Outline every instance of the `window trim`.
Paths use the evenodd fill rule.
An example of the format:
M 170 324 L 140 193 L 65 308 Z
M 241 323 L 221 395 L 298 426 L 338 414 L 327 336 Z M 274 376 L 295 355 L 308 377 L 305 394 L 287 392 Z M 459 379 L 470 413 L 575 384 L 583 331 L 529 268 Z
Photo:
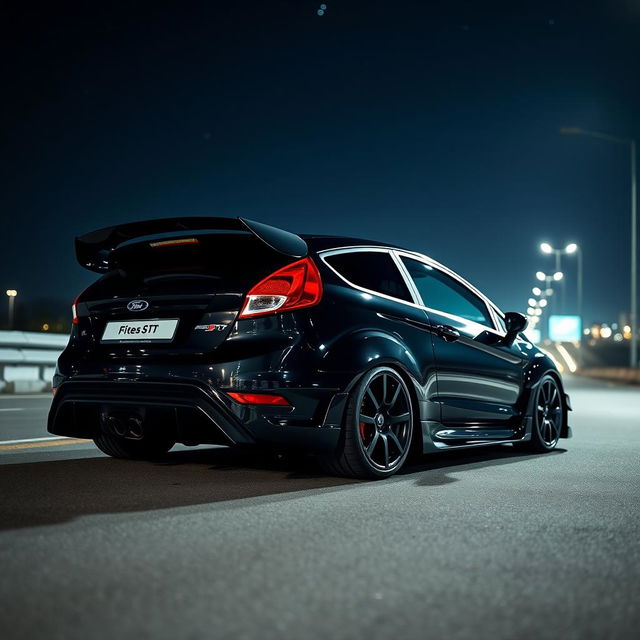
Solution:
M 506 334 L 499 330 L 495 319 L 494 314 L 501 313 L 495 305 L 483 294 L 476 288 L 456 273 L 434 260 L 421 254 L 405 250 L 394 250 L 403 268 L 403 275 L 410 280 L 417 295 L 419 302 L 419 306 L 428 312 L 431 311 L 465 323 L 471 323 L 484 329 L 492 332 L 500 336 L 504 336 Z M 489 319 L 491 320 L 492 326 L 485 325 L 451 313 L 425 305 L 406 267 L 400 259 L 404 256 L 425 264 L 430 267 L 451 278 L 468 291 L 479 299 L 485 306 Z
M 418 302 L 419 298 L 416 296 L 415 287 L 412 281 L 408 282 L 405 273 L 398 263 L 398 259 L 394 255 L 394 250 L 391 248 L 376 246 L 352 246 L 335 249 L 324 250 L 318 253 L 324 264 L 344 282 L 355 289 L 368 294 L 377 296 L 417 308 L 423 308 Z M 404 300 L 370 289 L 363 287 L 352 282 L 344 276 L 325 259 L 329 257 L 346 253 L 364 253 L 368 253 L 373 252 L 389 254 L 406 286 L 413 301 Z
M 426 311 L 432 311 L 445 316 L 464 323 L 472 323 L 499 336 L 504 337 L 505 333 L 500 330 L 494 316 L 499 316 L 504 320 L 504 315 L 498 307 L 485 295 L 459 275 L 435 260 L 419 253 L 393 247 L 362 245 L 349 245 L 347 246 L 319 251 L 318 255 L 326 266 L 344 282 L 351 287 L 362 292 L 380 297 Z M 401 258 L 403 256 L 407 257 L 426 264 L 452 278 L 482 301 L 486 307 L 493 326 L 473 322 L 463 317 L 424 305 L 416 286 Z M 354 253 L 357 252 L 380 252 L 390 254 L 396 265 L 413 299 L 413 302 L 398 298 L 357 285 L 346 278 L 324 259 L 326 257 L 346 253 Z

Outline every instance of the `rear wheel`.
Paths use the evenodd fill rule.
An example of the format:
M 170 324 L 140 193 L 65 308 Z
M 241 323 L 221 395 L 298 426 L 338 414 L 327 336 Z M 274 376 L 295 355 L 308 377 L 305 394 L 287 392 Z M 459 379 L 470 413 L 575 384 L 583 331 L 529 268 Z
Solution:
M 538 452 L 552 451 L 556 446 L 564 427 L 564 419 L 565 415 L 562 392 L 559 384 L 553 376 L 545 375 L 541 380 L 535 392 L 532 414 L 532 436 L 529 442 L 520 443 L 518 447 Z
M 104 432 L 94 439 L 94 442 L 101 451 L 114 458 L 131 459 L 152 459 L 162 457 L 174 446 L 175 442 L 167 438 L 157 436 L 155 437 L 147 435 L 137 440 L 128 439 L 114 434 Z
M 343 426 L 343 435 L 339 451 L 326 461 L 329 471 L 337 475 L 361 478 L 383 478 L 391 476 L 401 468 L 408 456 L 413 434 L 413 408 L 410 392 L 402 377 L 393 369 L 386 367 L 378 367 L 365 374 L 353 390 L 350 396 Z

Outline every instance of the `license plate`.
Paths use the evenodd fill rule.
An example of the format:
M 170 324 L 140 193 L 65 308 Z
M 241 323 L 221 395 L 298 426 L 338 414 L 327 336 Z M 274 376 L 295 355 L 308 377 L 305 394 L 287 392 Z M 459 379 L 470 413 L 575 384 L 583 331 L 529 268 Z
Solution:
M 151 320 L 117 321 L 107 323 L 105 330 L 102 337 L 102 342 L 116 342 L 133 341 L 137 342 L 158 341 L 172 341 L 178 324 L 178 319 L 164 319 L 162 320 Z

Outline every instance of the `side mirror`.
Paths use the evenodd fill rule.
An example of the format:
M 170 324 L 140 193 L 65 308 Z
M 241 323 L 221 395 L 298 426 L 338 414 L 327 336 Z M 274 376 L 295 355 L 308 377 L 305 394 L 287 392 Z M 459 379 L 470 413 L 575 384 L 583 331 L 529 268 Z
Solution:
M 511 346 L 515 340 L 518 334 L 526 328 L 528 321 L 526 316 L 517 312 L 506 312 L 504 319 L 507 331 L 506 335 L 502 340 L 502 344 L 506 346 Z

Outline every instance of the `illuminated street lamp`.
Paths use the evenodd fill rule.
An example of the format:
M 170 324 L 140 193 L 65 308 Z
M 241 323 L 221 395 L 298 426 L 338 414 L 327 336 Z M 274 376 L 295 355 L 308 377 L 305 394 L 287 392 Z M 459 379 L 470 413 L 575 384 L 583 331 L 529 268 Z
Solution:
M 15 298 L 17 295 L 17 290 L 13 289 L 6 290 L 6 294 L 8 297 L 8 328 L 13 330 L 14 316 L 14 312 Z
M 575 127 L 562 127 L 559 132 L 564 135 L 574 135 L 590 137 L 618 144 L 628 145 L 630 154 L 631 214 L 631 226 L 630 230 L 631 240 L 631 249 L 630 272 L 631 277 L 630 288 L 630 320 L 631 334 L 630 357 L 630 365 L 633 369 L 638 366 L 637 354 L 638 340 L 638 329 L 637 296 L 638 286 L 637 282 L 638 268 L 638 248 L 637 199 L 636 150 L 636 140 L 627 138 L 621 138 L 598 132 L 586 130 Z
M 541 271 L 537 271 L 536 274 L 536 278 L 540 281 L 545 281 L 548 289 L 551 282 L 555 281 L 559 281 L 563 279 L 564 275 L 562 271 L 557 271 L 551 275 L 548 275 Z
M 555 255 L 555 267 L 556 271 L 561 271 L 561 255 L 576 255 L 578 262 L 577 286 L 578 308 L 578 313 L 582 323 L 583 309 L 583 271 L 582 252 L 579 246 L 575 243 L 570 243 L 566 245 L 564 249 L 555 249 L 547 242 L 540 243 L 540 249 L 544 254 Z M 563 288 L 562 305 L 564 308 L 564 290 Z

